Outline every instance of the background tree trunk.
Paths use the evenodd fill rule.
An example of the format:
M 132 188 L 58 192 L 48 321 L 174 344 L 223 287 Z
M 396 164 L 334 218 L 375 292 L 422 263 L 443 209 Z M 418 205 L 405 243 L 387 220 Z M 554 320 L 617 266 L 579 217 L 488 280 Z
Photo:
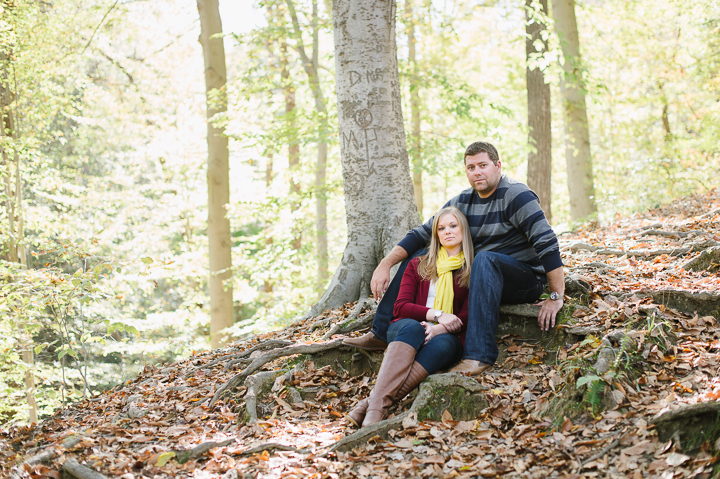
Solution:
M 416 205 L 419 213 L 422 219 L 423 209 L 422 169 L 421 130 L 420 101 L 419 90 L 419 78 L 418 69 L 416 61 L 416 51 L 415 22 L 413 14 L 413 5 L 411 0 L 405 0 L 405 8 L 404 17 L 408 40 L 408 60 L 410 69 L 409 84 L 411 120 L 410 154 L 412 165 L 412 178 Z
M 218 0 L 197 0 L 201 26 L 200 39 L 204 54 L 207 112 L 208 171 L 207 175 L 208 193 L 208 231 L 210 270 L 209 278 L 211 311 L 211 344 L 214 349 L 225 344 L 218 332 L 233 325 L 234 321 L 233 308 L 233 291 L 231 282 L 232 270 L 230 225 L 227 216 L 226 206 L 229 202 L 229 161 L 228 140 L 222 129 L 214 126 L 211 119 L 214 115 L 227 110 L 225 53 L 222 37 L 210 38 L 214 35 L 222 34 L 221 20 L 218 8 Z M 221 92 L 215 97 L 211 103 L 211 92 Z
M 294 37 L 297 43 L 296 48 L 301 58 L 310 86 L 319 120 L 319 127 L 317 149 L 317 158 L 315 180 L 316 210 L 316 240 L 318 261 L 317 280 L 318 289 L 324 285 L 328 274 L 327 210 L 326 176 L 328 147 L 326 138 L 328 134 L 327 108 L 320 82 L 319 73 L 319 17 L 317 0 L 313 0 L 311 22 L 313 49 L 310 55 L 306 53 L 302 37 L 302 33 L 293 0 L 286 0 L 293 25 Z
M 551 208 L 552 144 L 551 121 L 551 100 L 549 84 L 546 84 L 543 71 L 538 67 L 531 68 L 530 64 L 533 56 L 547 52 L 547 41 L 543 40 L 541 33 L 546 30 L 546 25 L 538 20 L 535 8 L 540 7 L 539 13 L 548 16 L 547 0 L 526 0 L 526 56 L 528 65 L 526 71 L 527 85 L 529 142 L 536 150 L 528 154 L 527 185 L 538 194 L 541 207 L 550 223 L 552 214 Z M 536 40 L 542 42 L 542 48 L 537 50 L 535 44 Z
M 579 49 L 579 40 L 574 5 L 574 0 L 552 0 L 553 16 L 560 39 L 564 58 L 563 73 L 561 77 L 561 91 L 565 114 L 565 148 L 571 216 L 572 220 L 581 220 L 598 211 L 595 200 L 593 175 L 585 97 L 586 92 L 582 76 L 581 59 Z
M 348 239 L 341 263 L 324 295 L 310 312 L 314 313 L 365 297 L 369 294 L 369 283 L 373 272 L 378 263 L 407 232 L 419 222 L 409 169 L 402 115 L 395 37 L 395 0 L 333 0 L 333 14 L 338 114 Z
M 20 157 L 14 144 L 19 135 L 14 110 L 15 93 L 10 88 L 9 55 L 5 52 L 0 52 L 0 68 L 2 73 L 0 77 L 0 124 L 2 128 L 0 135 L 9 138 L 3 145 L 12 144 L 11 148 L 4 146 L 0 149 L 2 153 L 5 197 L 5 212 L 7 219 L 7 225 L 5 246 L 9 262 L 19 263 L 27 269 L 27 262 L 24 244 L 24 220 L 22 206 L 22 187 L 20 165 Z M 32 346 L 32 338 L 20 340 L 18 346 L 22 360 L 25 364 L 26 370 L 24 376 L 26 395 L 26 400 L 29 410 L 29 423 L 38 423 L 38 410 L 35 397 L 34 354 Z M 20 331 L 19 337 L 24 338 L 26 334 Z M 23 324 L 17 326 L 22 330 Z

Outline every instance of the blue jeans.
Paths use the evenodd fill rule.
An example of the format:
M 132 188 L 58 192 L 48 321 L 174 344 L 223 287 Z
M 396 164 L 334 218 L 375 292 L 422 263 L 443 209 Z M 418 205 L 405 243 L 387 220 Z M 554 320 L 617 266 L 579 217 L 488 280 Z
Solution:
M 495 334 L 499 321 L 499 308 L 501 304 L 514 304 L 534 302 L 538 300 L 544 288 L 544 284 L 527 265 L 507 255 L 482 251 L 475 256 L 471 273 L 468 310 L 468 325 L 466 333 L 463 359 L 477 360 L 489 364 L 494 364 L 498 355 L 498 349 L 495 339 Z
M 389 325 L 387 336 L 389 342 L 400 341 L 414 347 L 417 352 L 415 359 L 428 373 L 432 374 L 459 361 L 462 355 L 462 346 L 458 337 L 452 334 L 442 334 L 434 337 L 425 345 L 425 329 L 418 321 L 408 318 L 397 320 Z
M 377 307 L 373 321 L 373 327 L 371 331 L 375 337 L 389 343 L 387 336 L 388 332 L 388 327 L 394 316 L 394 305 L 398 295 L 403 275 L 408 264 L 413 258 L 424 255 L 428 253 L 428 249 L 421 249 L 401 263 L 398 270 L 389 285 Z
M 478 360 L 488 364 L 494 364 L 498 355 L 498 349 L 495 340 L 495 334 L 499 321 L 499 304 L 517 304 L 537 301 L 542 293 L 544 284 L 528 266 L 509 256 L 491 252 L 480 251 L 475 257 L 472 269 L 469 291 L 469 314 L 463 359 Z M 422 249 L 402 263 L 379 304 L 374 318 L 372 331 L 376 338 L 388 342 L 388 326 L 393 317 L 394 302 L 397 298 L 403 274 L 408 263 L 413 258 L 428 253 Z

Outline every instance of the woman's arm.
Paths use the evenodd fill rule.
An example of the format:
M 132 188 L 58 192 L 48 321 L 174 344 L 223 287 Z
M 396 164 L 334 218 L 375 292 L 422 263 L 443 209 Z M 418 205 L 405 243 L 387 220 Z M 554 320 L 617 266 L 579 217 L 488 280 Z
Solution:
M 424 287 L 424 282 L 417 272 L 417 266 L 419 262 L 419 258 L 414 258 L 408 265 L 403 276 L 398 296 L 394 305 L 394 318 L 410 318 L 419 321 L 425 321 L 429 308 L 424 305 L 415 304 L 415 302 L 419 288 Z

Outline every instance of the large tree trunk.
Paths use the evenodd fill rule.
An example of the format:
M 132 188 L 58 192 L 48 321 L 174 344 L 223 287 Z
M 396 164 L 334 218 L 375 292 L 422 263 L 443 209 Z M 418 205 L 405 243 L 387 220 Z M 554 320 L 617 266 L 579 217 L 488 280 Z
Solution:
M 582 77 L 581 59 L 579 49 L 579 40 L 573 0 L 553 0 L 552 6 L 556 29 L 560 37 L 564 59 L 563 72 L 561 76 L 561 86 L 565 115 L 565 150 L 571 213 L 572 220 L 582 220 L 597 211 L 595 199 L 593 175 L 585 97 L 586 92 Z
M 541 14 L 547 17 L 548 11 L 547 0 L 526 0 L 526 49 L 527 67 L 526 71 L 527 83 L 528 111 L 529 143 L 535 150 L 528 154 L 527 184 L 539 197 L 541 206 L 549 222 L 551 222 L 551 184 L 552 162 L 551 106 L 550 87 L 545 81 L 544 73 L 539 67 L 531 65 L 534 56 L 547 52 L 547 43 L 542 37 L 542 32 L 546 29 L 546 25 L 538 18 Z M 535 44 L 539 40 L 542 44 L 541 50 L 537 50 Z M 539 5 L 540 11 L 536 10 Z
M 313 49 L 310 56 L 305 50 L 298 18 L 293 0 L 286 0 L 293 25 L 294 37 L 297 43 L 296 47 L 300 56 L 308 78 L 319 119 L 319 140 L 317 146 L 317 158 L 315 179 L 316 201 L 316 240 L 318 261 L 317 280 L 318 289 L 323 286 L 327 278 L 328 270 L 327 213 L 326 175 L 328 147 L 326 138 L 328 134 L 327 109 L 319 77 L 319 17 L 317 0 L 312 1 L 312 33 Z
M 234 324 L 233 303 L 231 245 L 231 235 L 226 206 L 229 202 L 229 161 L 228 140 L 222 129 L 214 126 L 211 120 L 213 116 L 227 110 L 226 83 L 226 67 L 221 22 L 218 6 L 218 0 L 197 0 L 201 26 L 200 39 L 204 55 L 207 109 L 208 171 L 207 175 L 208 193 L 208 230 L 210 273 L 209 279 L 211 310 L 211 346 L 216 348 L 224 344 L 220 331 Z M 211 106 L 210 96 L 212 91 L 220 91 L 219 97 L 215 98 Z
M 313 313 L 359 299 L 369 294 L 369 283 L 376 265 L 410 229 L 419 223 L 410 176 L 402 116 L 395 38 L 395 0 L 333 0 L 333 19 L 335 46 L 336 84 L 348 240 L 341 263 L 323 297 L 313 309 Z
M 405 0 L 405 25 L 407 30 L 408 42 L 408 60 L 410 68 L 409 84 L 411 117 L 411 126 L 410 149 L 412 165 L 412 179 L 413 183 L 415 200 L 418 211 L 422 218 L 423 206 L 422 171 L 421 126 L 419 84 L 419 74 L 416 59 L 416 51 L 415 22 L 413 14 L 413 6 L 411 0 Z

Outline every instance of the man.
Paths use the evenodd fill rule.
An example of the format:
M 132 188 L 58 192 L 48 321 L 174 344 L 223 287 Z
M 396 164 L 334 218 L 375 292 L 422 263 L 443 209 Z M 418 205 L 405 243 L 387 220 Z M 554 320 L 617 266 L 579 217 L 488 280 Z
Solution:
M 467 147 L 464 157 L 465 172 L 471 187 L 449 201 L 445 206 L 455 206 L 467 216 L 475 249 L 470 283 L 468 324 L 463 360 L 451 370 L 476 376 L 482 374 L 495 363 L 499 352 L 494 337 L 499 323 L 499 304 L 517 304 L 537 301 L 548 282 L 550 287 L 550 297 L 543 302 L 538 318 L 541 329 L 545 331 L 555 326 L 556 315 L 563 305 L 564 289 L 564 274 L 557 239 L 540 207 L 537 195 L 525 185 L 503 175 L 501 162 L 497 150 L 490 143 L 476 142 Z M 433 218 L 426 223 L 410 231 L 377 266 L 371 281 L 371 289 L 376 299 L 382 298 L 377 308 L 372 331 L 358 338 L 346 339 L 343 344 L 367 350 L 384 350 L 386 346 L 386 334 L 404 270 L 410 258 L 424 254 L 429 241 Z M 449 332 L 458 331 L 458 321 L 449 320 L 444 323 Z M 390 282 L 390 267 L 403 261 L 392 282 Z

